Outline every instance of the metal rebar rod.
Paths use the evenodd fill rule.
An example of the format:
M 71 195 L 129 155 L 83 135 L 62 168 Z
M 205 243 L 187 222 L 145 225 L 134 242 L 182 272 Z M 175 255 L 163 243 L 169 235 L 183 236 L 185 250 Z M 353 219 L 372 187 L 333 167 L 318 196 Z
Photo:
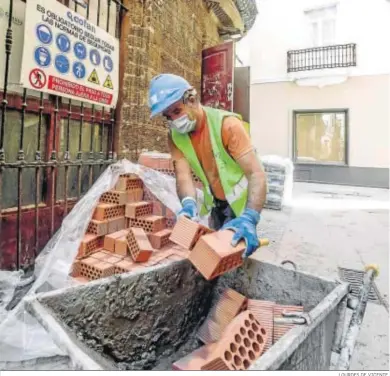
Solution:
M 357 307 L 353 312 L 351 320 L 348 328 L 346 334 L 343 345 L 340 352 L 340 356 L 338 361 L 337 370 L 348 370 L 350 366 L 351 357 L 352 357 L 356 342 L 363 320 L 370 292 L 375 275 L 376 271 L 370 268 L 365 274 L 362 286 L 361 287 Z

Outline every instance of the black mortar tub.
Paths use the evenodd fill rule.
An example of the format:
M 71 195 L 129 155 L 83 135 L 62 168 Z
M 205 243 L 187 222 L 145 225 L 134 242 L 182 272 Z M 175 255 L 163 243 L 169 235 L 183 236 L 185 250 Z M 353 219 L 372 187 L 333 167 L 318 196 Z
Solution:
M 26 309 L 34 315 L 69 359 L 70 368 L 80 370 L 115 370 L 122 369 L 143 370 L 170 370 L 173 362 L 202 345 L 196 338 L 196 333 L 211 307 L 227 286 L 252 299 L 270 300 L 280 304 L 303 306 L 306 313 L 306 323 L 294 327 L 256 361 L 249 370 L 329 370 L 331 363 L 332 350 L 339 348 L 343 329 L 346 301 L 349 290 L 349 284 L 332 281 L 297 271 L 287 269 L 281 266 L 249 259 L 244 266 L 210 282 L 205 280 L 192 266 L 188 260 L 178 261 L 168 265 L 153 267 L 135 273 L 123 274 L 77 286 L 40 294 L 26 300 Z

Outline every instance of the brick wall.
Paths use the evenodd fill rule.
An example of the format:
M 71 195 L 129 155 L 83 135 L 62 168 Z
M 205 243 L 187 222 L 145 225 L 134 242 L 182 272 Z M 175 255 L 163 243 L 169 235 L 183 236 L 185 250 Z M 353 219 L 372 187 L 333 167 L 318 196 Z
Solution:
M 201 63 L 202 49 L 221 43 L 219 36 L 216 23 L 204 4 L 201 0 L 146 0 L 142 2 L 138 0 L 127 0 L 129 23 L 125 42 L 127 49 L 125 56 L 125 65 L 123 81 L 123 96 L 121 118 L 119 123 L 118 152 L 118 157 L 136 160 L 141 150 L 148 150 L 167 151 L 167 144 L 166 139 L 167 131 L 164 123 L 161 119 L 149 121 L 150 114 L 147 103 L 148 86 L 151 78 L 158 73 L 172 73 L 184 76 L 200 93 L 201 77 Z

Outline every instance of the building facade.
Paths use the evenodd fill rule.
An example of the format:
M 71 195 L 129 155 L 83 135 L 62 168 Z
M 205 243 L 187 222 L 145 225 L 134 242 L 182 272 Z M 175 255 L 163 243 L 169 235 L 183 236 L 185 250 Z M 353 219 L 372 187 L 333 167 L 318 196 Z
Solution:
M 259 15 L 245 42 L 250 48 L 249 61 L 251 69 L 250 105 L 250 117 L 254 140 L 260 154 L 275 154 L 291 158 L 295 166 L 295 180 L 376 187 L 389 187 L 390 75 L 390 1 L 384 0 L 258 0 Z
M 17 269 L 32 266 L 37 255 L 61 225 L 63 219 L 97 179 L 106 167 L 121 157 L 136 161 L 141 150 L 167 151 L 167 130 L 161 119 L 151 121 L 147 103 L 149 81 L 154 75 L 166 72 L 183 75 L 200 91 L 202 79 L 202 51 L 206 48 L 219 45 L 232 34 L 245 34 L 254 22 L 256 6 L 249 0 L 200 1 L 182 0 L 35 0 L 41 11 L 46 5 L 46 14 L 53 16 L 52 20 L 43 17 L 44 26 L 38 28 L 45 33 L 31 33 L 25 41 L 26 5 L 26 0 L 0 0 L 0 239 L 0 269 Z M 60 34 L 55 22 L 69 26 L 69 22 L 54 15 L 59 3 L 78 23 L 73 30 L 86 26 L 93 30 L 102 29 L 119 43 L 119 62 L 114 71 L 119 74 L 118 101 L 115 107 L 91 103 L 26 88 L 21 84 L 21 71 L 23 48 L 27 43 L 37 43 L 38 34 L 45 46 L 38 47 L 36 51 L 47 51 L 46 46 L 67 49 L 64 54 L 72 55 L 75 46 L 55 45 Z M 52 26 L 53 42 L 45 39 L 48 35 Z M 39 57 L 49 64 L 48 54 Z M 65 73 L 66 66 L 55 66 Z

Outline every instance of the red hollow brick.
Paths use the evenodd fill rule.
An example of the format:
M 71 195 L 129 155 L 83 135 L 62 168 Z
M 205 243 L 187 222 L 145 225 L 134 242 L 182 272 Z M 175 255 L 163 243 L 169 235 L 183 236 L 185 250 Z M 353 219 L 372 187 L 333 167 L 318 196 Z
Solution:
M 118 191 L 112 191 L 105 192 L 100 198 L 99 202 L 111 204 L 122 205 L 126 204 L 127 200 L 127 196 L 126 192 Z
M 109 204 L 105 203 L 101 203 L 96 206 L 93 216 L 93 219 L 97 220 L 101 220 L 101 221 L 116 217 L 123 216 L 124 216 L 125 212 L 125 206 L 123 205 Z
M 201 368 L 201 370 L 247 370 L 253 362 L 263 353 L 267 339 L 268 333 L 255 318 L 253 314 L 248 309 L 235 317 L 231 323 L 225 329 L 213 353 L 209 356 L 208 360 Z
M 142 200 L 143 198 L 143 189 L 139 188 L 135 188 L 137 189 L 132 189 L 127 191 L 127 203 L 136 202 L 138 202 Z
M 90 257 L 101 260 L 101 261 L 105 261 L 105 260 L 113 255 L 112 253 L 108 251 L 103 249 L 104 250 L 93 253 Z
M 121 217 L 117 217 L 109 219 L 108 220 L 108 232 L 109 234 L 112 233 L 122 230 L 126 228 L 126 221 L 124 216 L 119 216 Z
M 122 175 L 119 177 L 114 189 L 117 191 L 125 191 L 136 188 L 142 188 L 143 184 L 142 181 L 137 175 L 133 174 L 129 174 L 125 175 Z
M 129 258 L 127 257 L 115 264 L 115 274 L 118 274 L 127 273 L 133 270 L 135 265 L 133 261 Z
M 170 244 L 170 238 L 172 231 L 169 229 L 165 229 L 156 233 L 152 233 L 148 235 L 151 244 L 154 249 L 160 249 L 169 244 Z
M 79 247 L 78 257 L 86 257 L 100 249 L 103 248 L 103 237 L 98 236 L 90 234 L 86 234 L 81 242 L 81 243 Z
M 89 279 L 85 277 L 81 276 L 77 277 L 75 277 L 72 279 L 78 282 L 76 283 L 84 284 L 89 282 Z
M 186 371 L 190 371 L 201 370 L 201 368 L 210 358 L 216 348 L 217 344 L 210 344 L 201 347 L 184 357 L 180 359 L 173 363 L 172 368 L 173 370 Z
M 175 243 L 182 246 L 187 249 L 191 250 L 195 244 L 201 236 L 212 232 L 212 230 L 206 227 L 183 216 L 178 219 L 176 224 L 173 230 L 171 235 L 170 240 Z
M 128 253 L 127 234 L 126 235 L 119 238 L 115 239 L 115 243 L 114 250 L 115 254 L 121 255 L 122 256 L 126 256 Z
M 128 191 L 136 189 L 142 189 L 143 187 L 143 183 L 141 179 L 137 177 L 133 177 L 135 178 L 128 178 L 126 184 L 126 191 Z
M 128 246 L 132 259 L 136 262 L 144 262 L 148 261 L 153 252 L 152 247 L 144 230 L 140 228 L 131 228 L 127 236 L 127 240 Z
M 99 236 L 103 236 L 107 234 L 108 232 L 108 224 L 107 220 L 101 221 L 96 220 L 92 219 L 89 224 L 87 229 L 87 233 L 93 234 Z
M 165 218 L 161 216 L 149 215 L 150 216 L 146 216 L 135 218 L 137 219 L 130 218 L 129 220 L 128 227 L 131 227 L 142 228 L 145 232 L 150 233 L 155 233 L 160 231 L 164 229 L 165 227 Z
M 91 257 L 81 260 L 81 275 L 91 280 L 93 280 L 110 276 L 114 274 L 114 265 L 108 263 Z
M 236 247 L 231 247 L 231 241 L 233 236 L 233 232 L 229 230 L 224 230 L 202 236 L 196 244 L 190 254 L 189 259 L 191 262 L 204 277 L 208 280 L 212 280 L 218 276 L 236 268 L 243 264 L 242 255 L 246 247 L 245 242 L 241 241 Z
M 80 276 L 81 274 L 81 261 L 79 260 L 77 260 L 73 262 L 72 267 L 71 276 L 75 278 Z
M 274 317 L 273 312 L 275 306 L 275 302 L 260 300 L 248 299 L 248 308 L 253 314 L 257 320 L 262 325 L 269 335 L 265 347 L 265 352 L 272 346 L 273 342 Z
M 155 202 L 159 202 L 158 198 L 147 188 L 145 186 L 143 193 L 143 199 L 144 201 Z
M 101 261 L 103 261 L 110 264 L 114 265 L 123 260 L 123 256 L 122 256 L 115 254 L 111 254 L 110 256 L 103 260 Z
M 176 218 L 166 218 L 166 227 L 172 229 L 173 229 L 176 223 Z
M 127 229 L 125 230 L 121 230 L 111 234 L 105 236 L 104 239 L 104 249 L 111 252 L 115 252 L 115 240 L 119 238 L 127 235 L 128 231 Z
M 128 218 L 133 218 L 133 219 L 144 216 L 151 215 L 153 210 L 153 205 L 151 202 L 139 201 L 141 202 L 129 203 L 126 206 L 125 216 Z
M 144 166 L 149 168 L 158 170 L 159 169 L 173 169 L 173 165 L 172 163 L 170 154 L 153 152 L 145 152 L 147 153 L 142 153 L 139 158 L 138 163 Z
M 197 335 L 202 342 L 206 344 L 217 342 L 226 328 L 238 314 L 247 308 L 247 298 L 233 289 L 227 288 L 229 289 L 224 290 L 216 304 L 211 309 L 207 318 L 200 328 Z
M 157 201 L 152 201 L 152 214 L 155 215 L 164 216 L 163 204 L 161 202 Z

